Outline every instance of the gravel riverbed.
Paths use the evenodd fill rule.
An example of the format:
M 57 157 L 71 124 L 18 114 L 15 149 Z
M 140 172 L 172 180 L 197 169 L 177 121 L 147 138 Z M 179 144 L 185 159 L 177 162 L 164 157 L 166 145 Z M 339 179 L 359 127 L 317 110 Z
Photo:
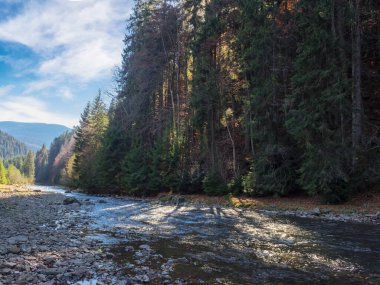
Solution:
M 79 215 L 81 205 L 77 203 L 64 205 L 66 197 L 60 194 L 46 193 L 19 187 L 0 189 L 0 285 L 21 284 L 40 284 L 44 285 L 65 284 L 132 284 L 139 283 L 138 278 L 148 278 L 136 273 L 137 279 L 123 277 L 119 266 L 112 261 L 114 255 L 105 247 L 101 245 L 99 241 L 86 239 L 81 231 L 90 222 L 83 215 Z

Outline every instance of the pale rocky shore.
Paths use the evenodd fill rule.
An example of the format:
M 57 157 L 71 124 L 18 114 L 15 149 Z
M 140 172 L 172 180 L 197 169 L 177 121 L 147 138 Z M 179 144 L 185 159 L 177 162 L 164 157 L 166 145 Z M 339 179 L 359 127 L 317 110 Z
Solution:
M 23 284 L 59 285 L 68 284 L 98 285 L 105 284 L 142 284 L 148 282 L 153 278 L 163 278 L 156 284 L 171 284 L 157 272 L 149 273 L 149 268 L 143 266 L 133 268 L 133 274 L 126 275 L 123 267 L 113 262 L 114 255 L 98 241 L 87 239 L 83 232 L 89 222 L 78 203 L 66 204 L 64 195 L 34 191 L 24 187 L 9 187 L 0 189 L 0 285 Z M 148 246 L 142 245 L 138 251 L 143 258 L 145 254 L 150 254 Z

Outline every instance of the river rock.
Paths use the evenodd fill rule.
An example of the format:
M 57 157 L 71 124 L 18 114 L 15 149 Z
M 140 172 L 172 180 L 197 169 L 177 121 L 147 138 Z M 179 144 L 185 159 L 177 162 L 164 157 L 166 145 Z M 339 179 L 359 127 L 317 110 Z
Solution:
M 63 200 L 63 202 L 64 205 L 74 204 L 75 203 L 80 204 L 80 203 L 77 199 L 73 197 L 70 197 Z
M 66 271 L 65 270 L 64 268 L 47 268 L 42 270 L 41 269 L 41 273 L 47 275 L 55 275 L 62 274 Z
M 134 247 L 132 246 L 126 246 L 125 249 L 126 252 L 134 251 Z
M 143 250 L 151 250 L 151 247 L 149 245 L 145 244 L 141 245 L 138 247 Z
M 13 272 L 13 270 L 9 268 L 2 268 L 4 269 L 0 269 L 0 274 L 5 275 L 7 275 Z
M 56 260 L 56 257 L 54 256 L 45 256 L 43 259 L 45 263 L 50 264 L 54 264 Z
M 321 212 L 320 208 L 316 207 L 318 208 L 314 208 L 312 212 L 313 215 L 318 216 L 322 213 Z
M 6 247 L 2 246 L 0 246 L 0 255 L 3 255 L 8 253 L 8 251 Z
M 125 266 L 127 269 L 131 269 L 135 268 L 135 265 L 131 263 L 126 263 Z
M 18 285 L 23 285 L 36 283 L 34 281 L 33 283 L 35 276 L 31 275 L 27 273 L 26 274 L 22 274 L 18 279 L 16 283 Z
M 0 269 L 5 268 L 13 268 L 18 264 L 14 262 L 5 262 L 1 264 L 0 265 Z
M 49 280 L 49 281 L 39 284 L 42 285 L 54 285 L 55 283 L 55 281 L 53 280 Z
M 46 275 L 42 274 L 38 274 L 37 276 L 40 281 L 45 282 L 47 281 L 47 279 Z
M 21 250 L 26 253 L 31 253 L 32 251 L 32 247 L 26 244 L 22 244 L 21 246 Z
M 7 239 L 7 242 L 10 244 L 18 244 L 23 243 L 28 241 L 28 237 L 23 235 L 17 235 L 19 236 L 15 236 Z
M 180 196 L 175 196 L 172 198 L 172 202 L 176 205 L 181 205 L 185 203 L 185 198 Z
M 88 274 L 88 270 L 86 268 L 82 267 L 79 268 L 72 273 L 75 276 L 82 278 L 87 276 Z
M 16 245 L 13 245 L 9 247 L 8 250 L 9 253 L 18 254 L 21 252 L 21 248 L 20 247 Z
M 150 279 L 148 275 L 144 274 L 145 275 L 139 275 L 135 276 L 135 279 L 140 282 L 146 283 L 150 282 Z

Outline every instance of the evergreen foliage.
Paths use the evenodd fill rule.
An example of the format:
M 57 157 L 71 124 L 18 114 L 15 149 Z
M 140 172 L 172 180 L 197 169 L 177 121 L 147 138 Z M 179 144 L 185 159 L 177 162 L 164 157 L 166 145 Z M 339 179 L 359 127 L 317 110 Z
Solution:
M 227 194 L 228 190 L 227 186 L 218 172 L 212 171 L 214 172 L 211 172 L 207 175 L 206 176 L 203 181 L 203 187 L 204 191 L 207 195 L 214 196 L 223 195 Z
M 375 184 L 379 177 L 379 119 L 370 102 L 376 103 L 376 95 L 379 89 L 377 70 L 380 54 L 373 46 L 379 46 L 380 37 L 372 36 L 379 30 L 380 24 L 371 13 L 380 7 L 373 1 L 349 3 L 343 0 L 238 0 L 186 0 L 182 1 L 138 0 L 128 22 L 122 62 L 117 75 L 117 91 L 108 110 L 99 96 L 85 108 L 75 135 L 74 156 L 70 155 L 71 167 L 65 167 L 65 172 L 76 178 L 77 185 L 89 190 L 116 191 L 132 195 L 153 195 L 163 191 L 186 193 L 266 195 L 280 196 L 301 193 L 320 196 L 327 203 L 343 202 L 353 191 L 358 190 L 358 181 Z
M 135 144 L 128 152 L 123 162 L 123 166 L 122 171 L 123 174 L 121 183 L 127 194 L 134 195 L 145 195 L 149 194 L 149 190 L 148 183 L 154 183 L 154 181 L 150 182 L 148 181 L 149 175 L 149 165 L 151 162 L 148 158 L 147 154 L 141 146 L 138 143 L 135 147 Z
M 295 179 L 295 166 L 297 165 L 295 143 L 290 137 L 285 128 L 284 123 L 286 119 L 285 106 L 287 95 L 291 92 L 288 80 L 293 70 L 292 56 L 296 47 L 288 44 L 294 34 L 283 29 L 293 27 L 292 18 L 287 10 L 282 10 L 277 1 L 267 1 L 255 0 L 253 1 L 242 1 L 242 10 L 243 22 L 240 36 L 240 40 L 244 46 L 242 53 L 242 58 L 247 78 L 250 83 L 250 97 L 246 102 L 250 118 L 247 123 L 250 131 L 253 164 L 251 168 L 255 173 L 255 184 L 252 193 L 258 195 L 278 194 L 283 195 L 296 190 Z
M 99 93 L 92 103 L 87 105 L 82 115 L 79 127 L 75 131 L 75 140 L 74 151 L 75 155 L 74 160 L 74 168 L 77 173 L 77 182 L 78 186 L 89 189 L 94 188 L 92 189 L 98 188 L 101 184 L 101 178 L 99 175 L 101 151 L 100 151 L 103 144 L 103 138 L 108 126 L 108 115 L 106 107 L 101 97 L 100 90 Z
M 48 175 L 48 158 L 49 152 L 45 145 L 43 145 L 41 149 L 36 153 L 35 162 L 35 181 L 38 183 L 46 183 Z
M 29 183 L 34 183 L 35 177 L 35 168 L 34 153 L 31 151 L 29 151 L 26 157 L 24 165 L 24 170 L 23 172 L 26 178 Z
M 337 23 L 330 23 L 334 17 L 335 10 L 331 8 L 331 3 L 322 1 L 313 4 L 306 1 L 301 4 L 303 12 L 297 16 L 297 24 L 299 36 L 298 51 L 295 61 L 295 71 L 291 80 L 293 89 L 289 99 L 289 113 L 286 123 L 287 128 L 296 140 L 302 151 L 302 161 L 298 171 L 300 175 L 298 179 L 299 185 L 310 194 L 321 194 L 329 200 L 329 196 L 338 202 L 345 198 L 345 194 L 348 190 L 349 176 L 351 164 L 350 159 L 349 133 L 350 99 L 350 84 L 346 73 L 342 72 L 341 66 L 347 66 L 347 58 L 341 54 L 344 47 L 339 45 L 345 42 L 345 38 L 338 39 L 339 35 L 330 27 Z M 340 13 L 344 13 L 348 8 L 338 7 Z M 344 21 L 339 25 L 345 25 Z

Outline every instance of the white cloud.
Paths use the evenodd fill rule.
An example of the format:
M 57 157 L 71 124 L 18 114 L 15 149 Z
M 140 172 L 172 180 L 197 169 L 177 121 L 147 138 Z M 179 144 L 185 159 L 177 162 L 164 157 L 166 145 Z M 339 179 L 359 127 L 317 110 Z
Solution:
M 6 85 L 4 86 L 0 86 L 0 97 L 6 95 L 8 95 L 10 91 L 12 91 L 14 89 L 14 85 Z
M 47 106 L 44 102 L 32 97 L 24 96 L 14 97 L 3 100 L 0 101 L 0 121 L 9 121 L 32 122 L 37 122 L 52 123 L 63 124 L 69 127 L 71 127 L 77 124 L 77 120 L 66 115 L 62 114 L 57 114 L 49 111 Z
M 25 89 L 23 93 L 24 95 L 28 95 L 32 93 L 47 89 L 48 88 L 53 86 L 57 83 L 55 81 L 51 80 L 41 80 L 37 81 L 34 81 L 26 85 Z
M 113 67 L 120 63 L 120 56 L 123 46 L 122 42 L 124 30 L 124 21 L 128 16 L 131 4 L 124 0 L 65 1 L 59 0 L 50 0 L 48 1 L 29 1 L 25 6 L 23 12 L 10 19 L 0 23 L 0 40 L 19 43 L 29 47 L 42 57 L 42 61 L 35 71 L 39 75 L 45 79 L 64 80 L 74 80 L 82 82 L 87 82 L 110 74 Z
M 59 87 L 59 82 L 58 82 L 54 80 L 40 80 L 38 81 L 34 81 L 25 85 L 25 88 L 22 94 L 24 96 L 40 94 L 46 94 L 50 96 L 61 97 L 59 98 L 68 99 L 73 99 L 74 97 L 73 93 L 72 92 L 69 87 Z

